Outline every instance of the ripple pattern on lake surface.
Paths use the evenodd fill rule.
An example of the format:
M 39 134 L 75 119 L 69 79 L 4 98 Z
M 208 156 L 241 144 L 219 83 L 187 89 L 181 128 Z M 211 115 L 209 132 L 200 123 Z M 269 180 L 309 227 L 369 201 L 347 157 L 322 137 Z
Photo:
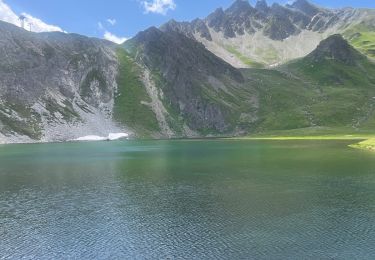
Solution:
M 84 143 L 0 146 L 0 259 L 375 259 L 375 154 L 346 148 L 349 141 L 138 141 L 108 143 Z

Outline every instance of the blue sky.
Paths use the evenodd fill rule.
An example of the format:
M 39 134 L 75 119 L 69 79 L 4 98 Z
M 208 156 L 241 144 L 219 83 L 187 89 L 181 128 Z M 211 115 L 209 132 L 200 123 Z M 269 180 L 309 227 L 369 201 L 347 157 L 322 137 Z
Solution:
M 0 4 L 5 4 L 16 14 L 26 13 L 33 17 L 39 18 L 47 24 L 55 25 L 68 32 L 72 32 L 102 38 L 105 32 L 122 37 L 133 37 L 138 31 L 143 30 L 151 26 L 158 26 L 173 18 L 179 21 L 186 20 L 191 20 L 197 17 L 204 17 L 214 10 L 218 7 L 227 7 L 235 0 L 0 0 Z M 360 7 L 375 8 L 375 0 L 316 0 L 312 3 L 331 8 L 350 6 L 355 7 Z M 276 1 L 284 5 L 287 1 L 286 0 L 274 1 L 268 0 L 269 5 Z M 164 3 L 165 9 L 158 9 L 157 1 L 160 4 Z M 255 0 L 250 0 L 250 4 L 255 4 Z

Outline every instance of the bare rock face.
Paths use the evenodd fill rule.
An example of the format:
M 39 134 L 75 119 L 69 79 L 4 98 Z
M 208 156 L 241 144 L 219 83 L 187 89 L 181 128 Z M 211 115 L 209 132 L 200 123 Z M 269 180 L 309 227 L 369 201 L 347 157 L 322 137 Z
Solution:
M 153 78 L 158 82 L 158 87 L 162 93 L 159 97 L 169 110 L 170 121 L 174 121 L 170 128 L 184 125 L 196 132 L 202 134 L 218 134 L 233 133 L 238 125 L 240 113 L 234 112 L 242 102 L 235 92 L 241 90 L 247 93 L 243 97 L 249 104 L 246 110 L 254 110 L 254 104 L 250 104 L 255 96 L 247 92 L 241 72 L 209 52 L 202 44 L 188 37 L 183 33 L 168 30 L 164 32 L 154 27 L 138 34 L 138 35 L 124 44 L 126 49 L 132 49 L 132 55 L 153 73 Z
M 302 12 L 310 17 L 312 17 L 321 12 L 321 9 L 320 9 L 314 5 L 309 2 L 305 0 L 298 0 L 296 1 L 290 5 L 286 5 L 287 7 L 292 8 L 298 10 Z
M 143 138 L 142 134 L 134 131 L 147 129 L 148 137 L 184 137 L 231 134 L 248 130 L 256 119 L 257 101 L 255 90 L 245 84 L 242 73 L 207 50 L 204 45 L 192 39 L 183 24 L 171 22 L 165 32 L 155 28 L 142 32 L 122 46 L 105 41 L 73 34 L 57 33 L 31 33 L 10 24 L 0 22 L 0 53 L 4 58 L 0 60 L 0 142 L 18 142 L 61 141 L 70 140 L 89 135 L 106 136 L 112 132 L 126 132 Z M 187 26 L 193 26 L 202 37 L 208 33 L 204 23 L 200 19 Z M 126 54 L 125 48 L 134 50 Z
M 260 12 L 267 13 L 269 10 L 268 4 L 267 4 L 266 0 L 258 0 L 255 6 L 255 9 Z
M 257 66 L 271 66 L 305 56 L 316 48 L 320 41 L 333 34 L 342 33 L 356 25 L 366 25 L 375 21 L 375 12 L 370 10 L 349 8 L 337 9 L 329 9 L 317 6 L 306 0 L 297 0 L 291 4 L 282 5 L 275 3 L 269 6 L 265 0 L 259 0 L 253 8 L 247 0 L 236 0 L 227 10 L 219 8 L 205 18 L 199 21 L 199 28 L 193 23 L 172 21 L 161 27 L 163 31 L 173 30 L 202 43 L 212 52 L 234 66 L 242 68 Z
M 7 23 L 0 22 L 0 51 L 2 59 L 0 61 L 0 120 L 2 124 L 0 131 L 4 136 L 10 138 L 16 135 L 23 136 L 35 141 L 54 141 L 72 139 L 88 133 L 101 135 L 117 128 L 111 123 L 111 114 L 113 103 L 113 97 L 116 89 L 117 59 L 114 50 L 114 45 L 108 42 L 73 34 L 57 33 L 32 33 Z
M 292 35 L 297 34 L 308 25 L 312 17 L 319 12 L 325 12 L 326 10 L 320 9 L 309 3 L 303 0 L 296 1 L 293 5 L 282 6 L 278 4 L 273 4 L 270 8 L 265 0 L 258 1 L 254 9 L 247 0 L 236 0 L 228 9 L 224 10 L 220 8 L 208 16 L 204 21 L 207 27 L 212 29 L 217 32 L 222 32 L 225 38 L 235 38 L 239 35 L 249 34 L 253 34 L 258 31 L 263 31 L 264 35 L 268 36 L 273 40 L 282 40 Z M 193 35 L 192 30 L 188 31 L 195 28 L 186 23 L 181 23 L 187 36 Z M 176 21 L 172 21 L 166 24 L 174 23 L 174 26 L 162 26 L 163 30 L 181 28 Z M 211 36 L 205 36 L 207 40 Z

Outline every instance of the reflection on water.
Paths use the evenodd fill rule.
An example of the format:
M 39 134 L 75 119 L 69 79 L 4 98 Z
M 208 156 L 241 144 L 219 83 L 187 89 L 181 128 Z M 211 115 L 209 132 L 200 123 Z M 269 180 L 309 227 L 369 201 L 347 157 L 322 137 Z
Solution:
M 371 259 L 375 254 L 375 154 L 346 148 L 347 141 L 156 141 L 131 142 L 84 143 L 0 146 L 0 259 L 34 258 L 39 259 L 124 259 L 173 259 L 177 258 L 198 259 L 289 259 L 293 258 L 328 259 Z

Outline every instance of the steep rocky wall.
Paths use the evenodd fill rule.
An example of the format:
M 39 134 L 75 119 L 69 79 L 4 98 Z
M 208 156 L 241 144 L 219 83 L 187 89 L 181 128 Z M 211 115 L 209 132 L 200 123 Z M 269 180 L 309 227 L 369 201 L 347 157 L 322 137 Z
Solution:
M 7 23 L 0 22 L 0 75 L 0 133 L 4 136 L 2 139 L 14 140 L 13 136 L 22 136 L 24 140 L 37 141 L 53 141 L 66 140 L 89 134 L 105 135 L 112 131 L 121 131 L 112 121 L 113 99 L 117 87 L 116 80 L 118 68 L 118 63 L 115 51 L 115 45 L 109 42 L 73 34 L 57 33 L 32 33 Z

